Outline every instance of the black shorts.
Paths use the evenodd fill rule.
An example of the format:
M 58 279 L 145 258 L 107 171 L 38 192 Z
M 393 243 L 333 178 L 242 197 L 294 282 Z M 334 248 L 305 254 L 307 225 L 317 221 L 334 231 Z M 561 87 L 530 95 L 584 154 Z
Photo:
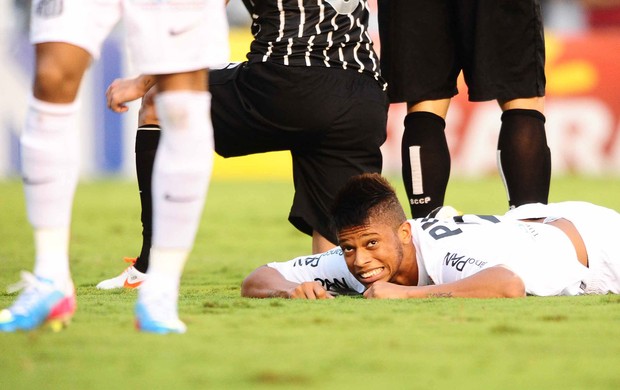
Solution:
M 462 69 L 468 87 L 469 101 L 504 100 L 544 96 L 546 80 L 544 70 L 545 52 L 542 17 L 539 0 L 379 0 L 379 27 L 381 43 L 381 73 L 388 83 L 388 93 L 391 101 L 415 103 L 422 101 L 450 98 L 457 94 L 457 77 Z
M 351 70 L 314 67 L 292 67 L 265 62 L 267 63 L 244 63 L 232 68 L 210 71 L 209 89 L 212 95 L 212 116 L 216 152 L 225 158 L 272 151 L 291 150 L 295 194 L 288 220 L 299 230 L 310 235 L 314 230 L 336 244 L 336 237 L 330 226 L 330 209 L 336 194 L 349 177 L 366 172 L 382 172 L 382 157 L 380 147 L 386 139 L 387 97 L 378 82 L 371 77 Z

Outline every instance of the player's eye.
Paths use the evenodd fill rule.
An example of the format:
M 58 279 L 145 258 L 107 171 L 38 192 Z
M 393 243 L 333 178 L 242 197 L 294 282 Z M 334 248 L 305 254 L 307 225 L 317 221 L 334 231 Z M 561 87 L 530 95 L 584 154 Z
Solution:
M 371 248 L 377 245 L 378 243 L 378 241 L 376 240 L 370 240 L 369 242 L 368 240 L 367 247 L 369 247 Z

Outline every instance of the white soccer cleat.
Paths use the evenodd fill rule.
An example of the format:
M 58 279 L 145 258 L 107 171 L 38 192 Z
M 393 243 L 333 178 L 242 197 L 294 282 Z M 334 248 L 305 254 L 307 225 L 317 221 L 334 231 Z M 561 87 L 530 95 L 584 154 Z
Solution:
M 116 277 L 102 281 L 95 287 L 98 289 L 107 290 L 111 289 L 124 288 L 132 289 L 137 288 L 141 285 L 146 278 L 146 273 L 142 273 L 134 267 L 137 258 L 125 258 L 124 261 L 132 264 L 124 270 L 121 274 Z

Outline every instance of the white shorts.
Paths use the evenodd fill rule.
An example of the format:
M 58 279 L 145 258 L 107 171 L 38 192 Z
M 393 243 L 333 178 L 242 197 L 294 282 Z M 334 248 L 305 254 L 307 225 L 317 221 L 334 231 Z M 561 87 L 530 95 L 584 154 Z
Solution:
M 506 215 L 517 218 L 559 217 L 564 218 L 572 222 L 579 232 L 586 247 L 590 272 L 589 278 L 583 281 L 584 292 L 588 294 L 604 294 L 609 292 L 620 294 L 620 214 L 611 209 L 585 202 L 573 201 L 552 203 L 548 205 L 534 204 L 524 205 L 510 211 Z
M 102 43 L 116 24 L 123 19 L 125 34 L 131 57 L 137 71 L 142 74 L 166 74 L 190 71 L 206 68 L 229 61 L 228 34 L 228 26 L 224 0 L 68 0 L 60 1 L 32 0 L 31 39 L 32 44 L 48 42 L 66 42 L 82 48 L 89 52 L 94 59 L 99 58 Z

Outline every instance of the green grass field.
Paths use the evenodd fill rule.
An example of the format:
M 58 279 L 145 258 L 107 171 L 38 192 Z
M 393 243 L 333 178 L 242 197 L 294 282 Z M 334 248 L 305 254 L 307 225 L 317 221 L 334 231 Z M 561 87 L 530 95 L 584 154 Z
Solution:
M 294 189 L 289 181 L 213 181 L 196 245 L 185 270 L 179 310 L 189 329 L 187 334 L 162 336 L 137 333 L 132 326 L 135 291 L 101 292 L 94 287 L 98 281 L 118 274 L 124 267 L 123 256 L 136 256 L 140 244 L 139 205 L 135 182 L 124 180 L 82 182 L 76 196 L 71 250 L 72 270 L 78 293 L 78 311 L 71 326 L 59 334 L 43 329 L 28 333 L 0 334 L 0 389 L 245 389 L 249 388 L 302 389 L 616 389 L 620 388 L 620 296 L 551 297 L 508 300 L 432 299 L 401 301 L 370 301 L 350 296 L 322 302 L 247 299 L 239 297 L 239 285 L 246 274 L 267 261 L 284 260 L 309 252 L 310 239 L 294 230 L 286 220 Z M 2 287 L 17 281 L 20 269 L 32 270 L 33 253 L 30 227 L 26 222 L 22 188 L 17 181 L 0 182 L 0 283 Z M 500 213 L 505 209 L 505 193 L 498 177 L 479 180 L 452 180 L 446 201 L 465 212 Z M 572 178 L 553 178 L 551 200 L 587 200 L 620 210 L 620 178 Z M 9 306 L 15 297 L 1 291 L 0 307 Z

